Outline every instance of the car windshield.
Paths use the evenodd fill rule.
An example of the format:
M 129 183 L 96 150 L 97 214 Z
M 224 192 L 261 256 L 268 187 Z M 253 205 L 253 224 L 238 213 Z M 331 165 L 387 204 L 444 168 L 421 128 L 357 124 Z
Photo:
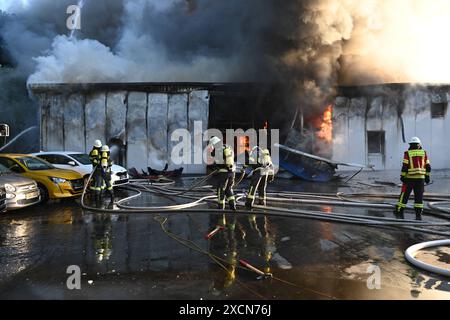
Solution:
M 13 172 L 11 171 L 7 168 L 4 166 L 0 164 L 0 174 L 9 174 Z
M 37 158 L 29 157 L 24 157 L 18 159 L 22 165 L 23 164 L 27 169 L 33 171 L 45 170 L 54 169 L 54 167 L 48 163 L 44 161 Z
M 69 156 L 73 158 L 77 161 L 81 163 L 83 165 L 90 165 L 91 163 L 89 156 L 86 154 L 70 154 Z

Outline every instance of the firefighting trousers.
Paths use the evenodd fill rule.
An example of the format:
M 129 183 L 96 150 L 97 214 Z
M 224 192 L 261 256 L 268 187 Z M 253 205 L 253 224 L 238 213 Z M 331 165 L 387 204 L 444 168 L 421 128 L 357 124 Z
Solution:
M 97 167 L 94 172 L 92 176 L 91 186 L 90 188 L 93 192 L 98 194 L 101 193 L 103 184 L 103 176 L 102 169 Z
M 405 209 L 412 191 L 414 191 L 414 198 L 415 202 L 414 207 L 417 210 L 424 208 L 423 202 L 424 186 L 425 184 L 424 179 L 407 179 L 403 184 L 400 197 L 397 206 L 397 213 Z
M 236 201 L 233 188 L 235 183 L 235 172 L 220 172 L 216 174 L 216 186 L 218 201 L 218 206 L 220 209 L 224 209 L 227 200 L 231 208 L 235 208 L 235 201 Z
M 113 194 L 113 189 L 111 179 L 111 173 L 110 171 L 106 172 L 101 168 L 97 168 L 94 173 L 92 179 L 91 190 L 98 194 L 100 194 L 103 190 L 107 190 L 110 194 Z
M 249 189 L 246 201 L 246 206 L 253 206 L 255 201 L 256 193 L 257 191 L 259 198 L 260 204 L 265 205 L 266 199 L 266 192 L 268 179 L 268 175 L 261 175 L 261 174 L 259 170 L 254 172 L 252 177 L 251 180 Z

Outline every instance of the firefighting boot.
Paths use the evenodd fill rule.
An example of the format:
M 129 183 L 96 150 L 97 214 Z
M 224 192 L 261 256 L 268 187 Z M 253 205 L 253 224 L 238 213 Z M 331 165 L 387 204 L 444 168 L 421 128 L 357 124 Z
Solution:
M 230 200 L 229 203 L 230 210 L 235 211 L 237 210 L 236 205 L 236 204 L 235 200 Z
M 401 207 L 396 206 L 394 213 L 394 215 L 395 215 L 397 219 L 404 219 L 404 208 L 399 208 Z
M 111 204 L 114 204 L 115 197 L 114 192 L 113 190 L 109 190 L 110 200 Z
M 253 207 L 253 203 L 252 199 L 247 198 L 245 205 L 245 206 L 247 210 L 251 210 Z
M 422 221 L 422 217 L 423 209 L 419 208 L 416 208 L 415 210 L 416 216 L 416 220 L 418 221 Z
M 101 192 L 96 192 L 94 196 L 95 200 L 95 206 L 98 208 L 100 208 L 102 203 L 102 197 Z

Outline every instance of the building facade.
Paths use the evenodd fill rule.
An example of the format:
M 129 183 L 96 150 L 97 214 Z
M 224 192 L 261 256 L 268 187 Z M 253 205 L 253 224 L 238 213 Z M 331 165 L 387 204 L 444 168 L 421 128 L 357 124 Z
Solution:
M 55 151 L 59 150 L 83 152 L 89 153 L 95 140 L 99 139 L 110 145 L 122 145 L 125 154 L 121 155 L 121 164 L 141 170 L 150 167 L 160 170 L 168 163 L 172 167 L 170 155 L 175 143 L 171 141 L 171 132 L 176 129 L 184 128 L 193 134 L 194 122 L 201 122 L 204 130 L 208 128 L 209 100 L 208 90 L 199 85 L 167 86 L 163 85 L 133 84 L 122 85 L 106 84 L 92 84 L 88 85 L 35 85 L 31 87 L 32 93 L 40 105 L 41 151 Z M 205 165 L 189 165 L 184 167 L 186 173 L 205 173 Z
M 206 173 L 206 163 L 198 164 L 199 154 L 203 154 L 206 142 L 201 143 L 205 131 L 211 127 L 223 131 L 227 129 L 261 129 L 269 116 L 267 110 L 272 110 L 274 96 L 271 92 L 271 86 L 240 83 L 234 84 L 188 83 L 96 83 L 94 84 L 34 84 L 29 88 L 40 109 L 40 150 L 45 151 L 66 151 L 89 152 L 95 140 L 99 139 L 108 144 L 120 146 L 121 153 L 116 162 L 129 168 L 134 167 L 139 171 L 148 167 L 160 170 L 168 163 L 170 169 L 184 167 L 184 173 L 201 174 Z M 179 129 L 186 129 L 190 134 L 193 143 L 189 145 L 191 149 L 188 153 L 191 159 L 182 164 L 172 163 L 172 152 L 180 141 L 172 141 L 172 134 Z
M 422 140 L 423 146 L 427 151 L 434 169 L 450 169 L 450 117 L 448 107 L 450 96 L 450 86 L 435 86 L 390 84 L 386 85 L 340 88 L 339 96 L 336 98 L 333 110 L 333 159 L 338 161 L 374 165 L 377 170 L 400 170 L 404 151 L 408 149 L 408 142 L 411 137 L 418 136 Z

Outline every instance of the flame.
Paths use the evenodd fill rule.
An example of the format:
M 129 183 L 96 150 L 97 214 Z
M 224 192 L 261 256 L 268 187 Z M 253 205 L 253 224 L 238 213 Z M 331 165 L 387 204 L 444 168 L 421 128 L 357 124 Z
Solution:
M 250 138 L 247 136 L 242 136 L 238 138 L 238 146 L 237 148 L 238 154 L 241 154 L 245 152 L 246 151 L 250 151 Z
M 329 106 L 328 106 L 322 117 L 322 121 L 320 125 L 320 130 L 317 135 L 320 139 L 324 140 L 327 142 L 332 142 L 333 136 L 333 130 L 332 113 L 333 109 L 331 105 Z
M 265 121 L 263 129 L 266 130 L 269 128 L 269 122 L 267 121 Z

